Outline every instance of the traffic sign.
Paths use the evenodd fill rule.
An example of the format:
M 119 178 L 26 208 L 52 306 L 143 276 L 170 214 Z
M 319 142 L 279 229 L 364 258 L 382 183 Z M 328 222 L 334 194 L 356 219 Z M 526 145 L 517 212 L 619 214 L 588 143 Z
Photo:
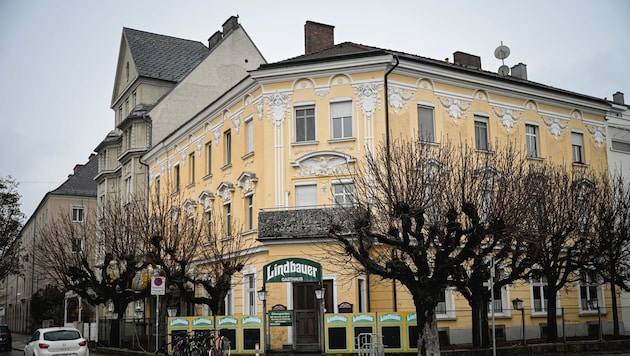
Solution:
M 159 277 L 152 277 L 151 280 L 151 295 L 165 295 L 165 289 L 166 281 L 164 277 L 157 276 Z

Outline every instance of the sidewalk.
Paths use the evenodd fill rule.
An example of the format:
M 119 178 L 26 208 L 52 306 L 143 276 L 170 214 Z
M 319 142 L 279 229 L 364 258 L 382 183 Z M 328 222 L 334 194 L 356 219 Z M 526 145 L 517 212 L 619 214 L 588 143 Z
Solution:
M 13 350 L 23 351 L 25 346 L 25 345 L 24 341 L 30 339 L 31 335 L 22 334 L 12 333 L 12 346 Z

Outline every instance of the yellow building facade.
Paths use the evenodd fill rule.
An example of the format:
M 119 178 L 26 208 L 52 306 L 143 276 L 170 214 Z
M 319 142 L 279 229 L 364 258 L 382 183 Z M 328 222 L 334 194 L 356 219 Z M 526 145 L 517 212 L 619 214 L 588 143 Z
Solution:
M 327 352 L 353 352 L 353 337 L 368 330 L 382 334 L 391 351 L 413 350 L 413 304 L 407 291 L 398 283 L 353 273 L 331 260 L 332 241 L 325 239 L 326 227 L 321 224 L 322 211 L 347 198 L 340 186 L 343 180 L 339 175 L 347 165 L 361 165 L 367 150 L 375 150 L 389 129 L 391 137 L 421 136 L 435 146 L 446 140 L 465 140 L 482 152 L 513 139 L 534 159 L 607 171 L 606 142 L 602 135 L 608 104 L 603 100 L 561 90 L 528 81 L 522 63 L 512 69 L 512 76 L 482 71 L 479 57 L 456 51 L 452 63 L 350 43 L 332 45 L 332 26 L 307 22 L 305 56 L 261 66 L 206 107 L 157 143 L 141 159 L 149 166 L 149 186 L 168 186 L 193 203 L 191 207 L 222 216 L 227 225 L 240 224 L 238 238 L 252 241 L 250 262 L 233 280 L 233 288 L 226 301 L 227 313 L 234 316 L 263 315 L 263 304 L 256 292 L 266 288 L 265 311 L 293 310 L 291 326 L 267 326 L 269 341 L 258 340 L 261 348 L 305 350 L 318 349 L 322 341 Z M 526 338 L 544 337 L 546 320 L 543 284 L 535 281 L 522 281 L 504 289 L 496 299 L 494 316 L 498 339 L 515 341 L 522 338 L 521 311 L 513 310 L 512 299 L 523 299 Z M 607 286 L 574 286 L 559 297 L 561 336 L 587 336 L 598 326 L 598 310 L 588 307 L 583 301 L 597 299 L 604 333 L 612 333 L 611 298 Z M 443 343 L 458 344 L 471 343 L 471 313 L 467 301 L 454 290 L 446 290 L 436 312 Z M 302 259 L 321 267 L 321 283 L 292 277 L 278 283 L 270 282 L 275 275 L 264 267 L 299 263 Z M 324 314 L 314 292 L 321 286 L 325 287 Z M 238 347 L 244 352 L 251 349 L 251 342 L 239 335 Z M 200 306 L 196 314 L 208 314 Z M 312 44 L 323 37 L 323 45 Z

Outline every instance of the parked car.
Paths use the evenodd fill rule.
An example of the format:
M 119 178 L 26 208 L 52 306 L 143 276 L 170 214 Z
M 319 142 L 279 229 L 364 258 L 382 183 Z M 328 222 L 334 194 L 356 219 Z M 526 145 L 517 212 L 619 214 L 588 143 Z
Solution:
M 0 350 L 9 351 L 13 350 L 12 349 L 12 335 L 10 330 L 8 326 L 4 325 L 0 325 Z
M 85 356 L 89 356 L 88 341 L 83 337 L 78 329 L 69 327 L 52 327 L 37 329 L 33 334 L 30 340 L 25 341 L 24 356 L 68 355 Z

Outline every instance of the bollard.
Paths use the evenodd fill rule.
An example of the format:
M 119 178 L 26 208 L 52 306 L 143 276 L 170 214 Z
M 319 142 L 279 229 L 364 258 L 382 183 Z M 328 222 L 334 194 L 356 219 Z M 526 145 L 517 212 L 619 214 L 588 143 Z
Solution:
M 260 352 L 260 347 L 259 343 L 255 343 L 255 355 L 258 356 L 259 356 Z

